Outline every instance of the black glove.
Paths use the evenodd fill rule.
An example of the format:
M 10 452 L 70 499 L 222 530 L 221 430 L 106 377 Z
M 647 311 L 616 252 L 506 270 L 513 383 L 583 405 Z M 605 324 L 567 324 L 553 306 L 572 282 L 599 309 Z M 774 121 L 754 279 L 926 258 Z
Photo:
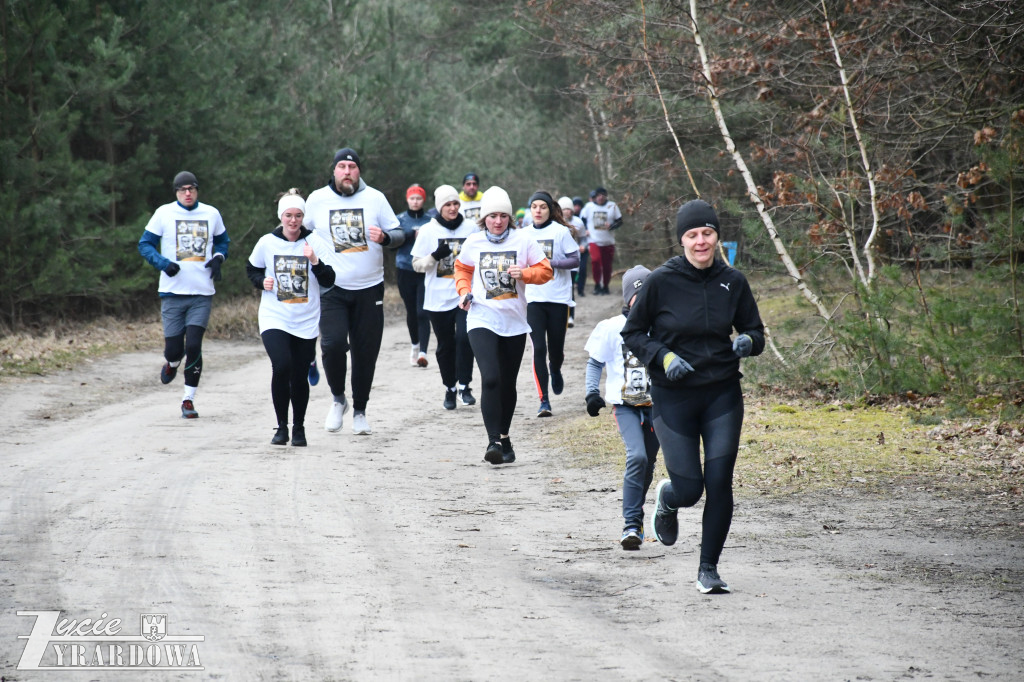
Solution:
M 451 248 L 447 241 L 441 241 L 436 249 L 431 255 L 434 260 L 439 262 L 452 253 Z
M 594 417 L 598 416 L 601 408 L 606 407 L 606 403 L 599 393 L 596 392 L 592 393 L 588 393 L 585 398 L 586 401 L 587 411 L 590 416 Z
M 180 266 L 175 261 L 171 261 L 165 266 L 164 271 L 168 276 L 172 277 L 176 275 L 180 270 Z
M 205 264 L 206 268 L 210 269 L 210 278 L 214 281 L 220 281 L 222 276 L 221 273 L 221 266 L 223 262 L 223 257 L 221 254 L 217 254 Z

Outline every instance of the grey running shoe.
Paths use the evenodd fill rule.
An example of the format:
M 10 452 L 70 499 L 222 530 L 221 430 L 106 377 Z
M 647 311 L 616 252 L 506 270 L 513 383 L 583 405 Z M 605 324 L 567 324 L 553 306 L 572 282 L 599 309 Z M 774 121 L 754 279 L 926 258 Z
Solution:
M 623 531 L 620 543 L 624 550 L 638 550 L 642 546 L 644 539 L 644 534 L 643 529 L 635 526 L 627 526 Z
M 169 362 L 166 362 L 164 366 L 161 368 L 160 377 L 161 382 L 166 385 L 173 381 L 177 372 L 177 368 L 171 366 Z
M 696 588 L 703 594 L 716 594 L 727 593 L 731 591 L 729 587 L 723 579 L 719 576 L 716 565 L 705 563 L 701 563 L 699 567 L 697 579 L 695 583 Z
M 198 413 L 194 407 L 193 401 L 186 399 L 181 403 L 182 419 L 195 419 L 199 417 Z
M 656 511 L 653 523 L 654 533 L 659 542 L 667 546 L 675 545 L 678 535 L 678 510 L 670 508 L 663 500 L 664 488 L 670 484 L 669 479 L 663 479 L 657 486 L 655 495 L 656 501 Z

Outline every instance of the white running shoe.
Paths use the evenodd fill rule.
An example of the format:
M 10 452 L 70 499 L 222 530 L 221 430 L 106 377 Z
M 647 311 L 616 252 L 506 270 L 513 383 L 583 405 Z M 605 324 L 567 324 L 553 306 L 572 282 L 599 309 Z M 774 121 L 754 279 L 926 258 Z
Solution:
M 412 345 L 411 350 L 410 360 L 411 366 L 420 366 L 418 361 L 421 354 L 419 348 L 418 344 L 416 345 Z
M 325 430 L 329 432 L 337 432 L 342 428 L 344 415 L 348 412 L 348 401 L 342 402 L 333 401 L 331 405 L 329 412 L 325 421 Z
M 359 412 L 355 412 L 353 418 L 353 423 L 352 427 L 354 435 L 370 435 L 372 431 L 364 413 Z

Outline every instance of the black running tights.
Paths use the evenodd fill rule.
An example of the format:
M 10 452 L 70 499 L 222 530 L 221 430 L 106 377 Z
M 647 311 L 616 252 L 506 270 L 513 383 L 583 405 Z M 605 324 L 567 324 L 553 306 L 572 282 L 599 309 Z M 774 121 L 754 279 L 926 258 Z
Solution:
M 732 482 L 744 412 L 743 398 L 738 379 L 712 385 L 692 388 L 670 388 L 654 385 L 651 390 L 655 431 L 661 445 L 664 461 L 671 483 L 663 492 L 665 503 L 672 507 L 692 507 L 706 493 L 702 524 L 700 563 L 717 564 L 728 534 L 733 514 L 733 499 Z M 704 448 L 704 464 L 702 472 L 700 453 L 701 441 Z
M 170 362 L 176 362 L 185 357 L 183 376 L 185 385 L 193 388 L 198 386 L 202 371 L 202 342 L 206 328 L 195 325 L 188 325 L 183 334 L 172 337 L 165 337 L 165 344 L 164 357 Z
M 260 335 L 272 365 L 271 394 L 278 425 L 286 426 L 288 422 L 289 403 L 292 408 L 294 426 L 303 426 L 309 397 L 308 369 L 315 356 L 316 346 L 316 339 L 303 339 L 281 330 L 268 329 Z
M 517 400 L 516 383 L 526 344 L 526 333 L 509 337 L 500 336 L 487 329 L 477 328 L 469 331 L 468 335 L 481 377 L 480 403 L 482 415 L 489 442 L 497 441 L 500 436 L 508 435 Z
M 539 399 L 544 400 L 548 399 L 548 384 L 549 380 L 548 361 L 552 372 L 560 371 L 564 360 L 564 346 L 567 328 L 569 307 L 567 304 L 548 302 L 530 302 L 527 307 L 527 318 L 531 331 L 530 335 L 533 347 L 533 372 Z

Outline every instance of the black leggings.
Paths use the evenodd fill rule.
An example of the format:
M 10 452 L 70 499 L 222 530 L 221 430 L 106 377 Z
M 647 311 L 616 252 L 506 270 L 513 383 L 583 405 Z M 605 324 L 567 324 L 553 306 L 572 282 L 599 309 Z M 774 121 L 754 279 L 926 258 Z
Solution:
M 428 312 L 423 309 L 425 289 L 425 275 L 414 271 L 397 268 L 396 273 L 397 285 L 406 310 L 406 323 L 412 345 L 418 345 L 421 352 L 427 353 L 430 336 L 430 318 Z
M 466 330 L 467 312 L 457 307 L 448 311 L 438 312 L 430 311 L 430 320 L 433 326 L 437 342 L 435 355 L 444 385 L 451 390 L 457 383 L 466 388 L 472 380 L 474 355 Z
M 185 357 L 185 365 L 183 373 L 185 385 L 194 388 L 198 386 L 202 371 L 202 344 L 205 328 L 197 325 L 188 325 L 183 334 L 172 337 L 165 337 L 165 344 L 164 357 L 169 362 L 176 362 Z
M 487 329 L 477 328 L 469 331 L 468 335 L 478 366 L 481 379 L 480 402 L 482 415 L 489 442 L 494 442 L 504 435 L 508 435 L 517 400 L 516 383 L 526 344 L 526 333 L 509 337 L 500 336 Z
M 531 330 L 530 334 L 533 346 L 533 372 L 538 395 L 541 400 L 548 400 L 548 358 L 550 358 L 550 368 L 552 372 L 559 372 L 564 360 L 564 345 L 568 321 L 569 305 L 550 302 L 530 302 L 527 307 L 527 319 Z
M 352 406 L 355 411 L 365 410 L 369 397 L 381 344 L 384 324 L 383 303 L 384 284 L 383 283 L 361 290 L 347 290 L 336 286 L 321 295 L 321 316 L 320 323 L 322 364 L 333 396 L 345 396 L 348 353 L 351 348 L 352 362 Z
M 292 407 L 294 426 L 304 426 L 304 419 L 309 398 L 308 369 L 315 355 L 316 339 L 302 339 L 282 330 L 268 329 L 260 335 L 272 365 L 271 393 L 278 426 L 287 426 L 289 402 Z
M 691 388 L 669 388 L 653 385 L 651 391 L 655 431 L 661 444 L 664 461 L 671 483 L 663 491 L 664 501 L 670 507 L 691 507 L 698 502 L 705 491 L 707 496 L 702 519 L 701 563 L 717 564 L 730 527 L 733 513 L 732 479 L 737 456 L 744 411 L 743 398 L 738 378 L 716 384 Z M 701 441 L 704 447 L 704 465 L 702 473 L 700 454 Z

